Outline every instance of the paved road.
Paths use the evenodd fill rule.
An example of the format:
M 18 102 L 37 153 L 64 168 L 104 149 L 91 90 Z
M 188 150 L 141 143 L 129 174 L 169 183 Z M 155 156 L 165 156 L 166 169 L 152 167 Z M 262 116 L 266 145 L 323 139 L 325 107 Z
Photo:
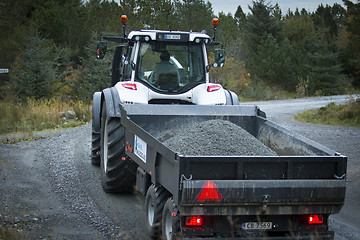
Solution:
M 24 142 L 17 144 L 6 145 L 0 144 L 0 227 L 5 226 L 13 228 L 28 239 L 145 239 L 143 197 L 137 194 L 118 195 L 106 194 L 102 190 L 99 178 L 100 174 L 100 169 L 90 164 L 90 141 L 91 125 L 86 125 L 79 128 L 56 132 L 52 136 L 33 142 Z M 337 97 L 261 102 L 255 103 L 266 112 L 269 119 L 341 153 L 349 156 L 348 170 L 347 197 L 345 205 L 341 213 L 333 217 L 330 222 L 331 228 L 336 230 L 336 240 L 349 239 L 360 239 L 359 181 L 360 151 L 360 128 L 312 125 L 298 122 L 292 119 L 291 115 L 309 109 L 323 106 L 332 100 L 338 103 L 346 101 L 344 96 Z

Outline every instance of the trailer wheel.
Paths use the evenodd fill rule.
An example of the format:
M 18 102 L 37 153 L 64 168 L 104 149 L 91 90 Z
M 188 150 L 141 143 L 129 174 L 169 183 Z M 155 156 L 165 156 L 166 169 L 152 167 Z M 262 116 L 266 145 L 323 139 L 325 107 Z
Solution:
M 92 131 L 92 138 L 91 155 L 91 161 L 94 166 L 100 166 L 101 159 L 100 158 L 100 137 L 101 137 L 99 133 L 94 133 L 96 132 Z
M 102 186 L 105 192 L 111 193 L 120 192 L 127 192 L 132 191 L 136 181 L 136 173 L 137 165 L 125 157 L 124 141 L 125 135 L 124 127 L 121 125 L 120 118 L 112 117 L 108 117 L 106 110 L 106 103 L 104 102 L 102 110 L 101 125 L 101 169 L 101 176 Z
M 178 211 L 174 201 L 172 197 L 166 201 L 166 202 L 164 206 L 162 217 L 162 239 L 165 240 L 169 240 L 180 239 L 180 221 L 178 215 L 177 217 Z
M 159 237 L 161 230 L 161 224 L 162 212 L 168 195 L 166 190 L 163 187 L 152 184 L 149 188 L 146 195 L 145 202 L 146 217 L 145 218 L 147 230 L 148 233 L 151 238 L 155 239 Z

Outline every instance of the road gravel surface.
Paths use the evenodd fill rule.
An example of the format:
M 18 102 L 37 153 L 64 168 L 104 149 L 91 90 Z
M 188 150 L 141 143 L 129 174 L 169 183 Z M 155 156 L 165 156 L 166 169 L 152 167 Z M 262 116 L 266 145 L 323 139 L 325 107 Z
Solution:
M 144 224 L 144 198 L 136 192 L 121 195 L 104 193 L 100 183 L 100 168 L 91 165 L 90 155 L 91 135 L 91 125 L 88 124 L 78 128 L 50 133 L 53 134 L 41 140 L 11 144 L 0 144 L 0 228 L 10 228 L 22 235 L 26 239 L 146 239 Z M 266 112 L 269 119 L 300 134 L 348 156 L 347 193 L 345 206 L 340 213 L 331 217 L 330 226 L 336 233 L 335 240 L 348 239 L 360 239 L 360 132 L 360 128 L 316 125 L 309 123 L 301 123 L 294 120 L 292 116 L 305 110 L 321 107 L 332 101 L 338 103 L 345 102 L 347 96 L 332 97 L 246 103 L 242 104 L 257 104 L 262 110 Z

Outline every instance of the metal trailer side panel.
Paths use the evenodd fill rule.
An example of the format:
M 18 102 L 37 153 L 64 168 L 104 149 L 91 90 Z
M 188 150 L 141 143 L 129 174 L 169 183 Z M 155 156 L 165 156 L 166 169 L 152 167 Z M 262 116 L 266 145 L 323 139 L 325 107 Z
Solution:
M 151 135 L 145 131 L 139 126 L 128 118 L 124 109 L 121 107 L 121 122 L 125 127 L 125 153 L 132 159 L 144 170 L 151 176 L 151 182 L 155 184 L 160 184 L 166 188 L 174 197 L 174 199 L 178 199 L 180 178 L 179 173 L 179 164 L 177 154 L 172 151 L 165 146 Z M 136 149 L 135 138 L 139 138 L 146 143 L 146 155 L 142 158 L 136 154 Z
M 320 144 L 302 136 L 283 127 L 282 127 L 271 121 L 261 117 L 257 117 L 257 132 L 255 136 L 266 145 L 275 151 L 279 155 L 288 155 L 294 156 L 298 155 L 313 156 L 340 156 L 340 154 Z

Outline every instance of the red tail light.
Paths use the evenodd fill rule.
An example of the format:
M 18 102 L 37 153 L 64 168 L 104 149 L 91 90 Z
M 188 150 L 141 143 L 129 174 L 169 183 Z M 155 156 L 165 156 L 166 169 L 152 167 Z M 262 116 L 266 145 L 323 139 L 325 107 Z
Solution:
M 203 186 L 201 190 L 195 199 L 199 202 L 211 201 L 216 202 L 220 202 L 223 198 L 218 188 L 214 182 L 210 181 L 206 181 Z
M 308 224 L 320 224 L 324 223 L 324 221 L 323 216 L 319 215 L 310 215 L 308 218 Z
M 201 216 L 189 216 L 191 217 L 186 217 L 186 223 L 185 221 L 186 226 L 201 226 L 203 224 L 203 220 Z
M 122 87 L 133 90 L 137 90 L 137 88 L 136 84 L 132 83 L 125 83 L 121 85 L 124 86 Z
M 218 90 L 222 87 L 218 85 L 212 85 L 207 87 L 207 92 L 213 92 Z

